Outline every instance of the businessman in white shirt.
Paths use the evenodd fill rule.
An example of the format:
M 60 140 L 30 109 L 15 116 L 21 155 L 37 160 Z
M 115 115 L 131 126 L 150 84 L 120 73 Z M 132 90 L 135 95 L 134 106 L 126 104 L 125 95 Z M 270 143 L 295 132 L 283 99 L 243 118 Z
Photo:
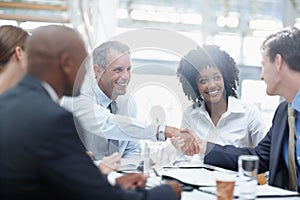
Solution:
M 173 127 L 156 124 L 150 124 L 136 119 L 136 106 L 134 100 L 130 97 L 126 96 L 126 89 L 131 77 L 131 62 L 129 48 L 128 46 L 117 41 L 108 41 L 97 47 L 93 52 L 93 71 L 89 69 L 81 90 L 81 96 L 74 98 L 65 98 L 61 104 L 68 108 L 79 119 L 83 129 L 80 135 L 88 150 L 92 151 L 97 160 L 109 155 L 115 151 L 118 151 L 122 157 L 130 157 L 140 153 L 139 139 L 146 139 L 163 141 L 168 137 L 172 137 L 182 135 L 191 143 L 190 147 L 194 149 L 198 147 L 192 135 Z M 115 107 L 115 101 L 117 105 L 117 110 Z

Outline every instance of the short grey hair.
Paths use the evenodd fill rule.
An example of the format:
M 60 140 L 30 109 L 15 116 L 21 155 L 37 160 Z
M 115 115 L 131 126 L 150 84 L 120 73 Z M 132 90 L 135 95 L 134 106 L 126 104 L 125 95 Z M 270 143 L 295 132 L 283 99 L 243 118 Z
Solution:
M 127 45 L 117 41 L 108 41 L 106 42 L 101 44 L 101 45 L 94 49 L 93 54 L 93 64 L 105 69 L 107 66 L 107 56 L 111 49 L 118 51 L 116 52 L 125 53 L 129 53 L 130 49 Z

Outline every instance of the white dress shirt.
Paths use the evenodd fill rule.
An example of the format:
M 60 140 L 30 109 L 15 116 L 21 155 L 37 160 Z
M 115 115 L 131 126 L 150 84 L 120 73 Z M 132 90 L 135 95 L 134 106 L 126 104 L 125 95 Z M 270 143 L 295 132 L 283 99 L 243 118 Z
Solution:
M 156 141 L 157 124 L 149 124 L 149 122 L 143 122 L 131 117 L 125 115 L 117 114 L 111 114 L 109 110 L 105 107 L 101 105 L 97 104 L 95 93 L 93 89 L 97 82 L 93 79 L 86 78 L 81 88 L 81 94 L 77 97 L 70 98 L 66 98 L 62 101 L 62 105 L 71 111 L 79 120 L 84 131 L 85 132 L 95 134 L 99 136 L 104 137 L 108 139 L 123 140 L 133 140 L 148 139 Z M 120 109 L 123 106 L 121 101 L 117 104 Z
M 119 114 L 126 115 L 131 117 L 136 118 L 137 114 L 137 109 L 135 101 L 133 97 L 131 96 L 121 95 L 123 96 L 119 96 L 116 100 L 117 106 L 118 107 L 117 112 Z M 121 157 L 126 158 L 140 156 L 141 150 L 139 141 L 132 141 L 118 140 L 118 150 L 121 156 Z M 95 98 L 96 104 L 97 104 L 107 109 L 110 104 L 112 100 L 108 98 L 98 86 L 99 85 L 93 85 L 93 90 L 95 94 Z M 98 152 L 93 151 L 94 148 L 95 150 L 98 148 L 93 146 L 102 145 L 103 140 L 99 145 L 96 140 L 95 142 L 91 140 L 92 149 L 88 148 L 95 154 L 96 159 L 101 159 L 103 154 L 103 149 L 99 148 Z M 108 148 L 106 148 L 106 152 L 107 152 L 104 156 L 108 156 L 109 155 Z M 103 144 L 103 145 L 107 146 L 108 142 L 106 140 L 106 144 Z M 115 132 L 111 132 L 112 135 Z M 100 153 L 100 156 L 96 155 Z M 93 137 L 92 140 L 94 139 Z
M 203 101 L 201 106 L 194 109 L 190 106 L 186 109 L 183 116 L 182 125 L 183 129 L 185 127 L 190 128 L 195 131 L 200 138 L 217 144 L 224 145 L 233 145 L 237 147 L 247 147 L 256 146 L 265 135 L 265 126 L 258 110 L 254 105 L 247 104 L 238 99 L 232 97 L 228 97 L 228 106 L 227 110 L 221 117 L 218 122 L 216 126 L 214 124 L 205 108 L 205 104 Z
M 50 97 L 53 101 L 57 103 L 59 102 L 59 98 L 56 92 L 55 91 L 47 82 L 43 81 L 41 83 L 42 85 L 48 93 Z

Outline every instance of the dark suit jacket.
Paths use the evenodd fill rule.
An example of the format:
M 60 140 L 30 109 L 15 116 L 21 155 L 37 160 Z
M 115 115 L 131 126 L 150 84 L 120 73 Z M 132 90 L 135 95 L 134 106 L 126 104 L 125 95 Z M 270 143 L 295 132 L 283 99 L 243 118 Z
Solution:
M 0 178 L 1 200 L 8 199 L 8 200 L 19 199 L 82 199 L 86 200 L 91 199 L 159 199 L 177 199 L 176 195 L 170 186 L 165 185 L 148 191 L 144 190 L 125 191 L 117 187 L 113 187 L 108 184 L 106 177 L 102 175 L 98 169 L 86 154 L 85 149 L 76 131 L 72 114 L 51 100 L 48 94 L 39 81 L 31 76 L 26 76 L 17 86 L 0 96 L 0 164 Z
M 272 126 L 267 134 L 258 145 L 254 148 L 236 148 L 230 145 L 226 146 L 222 146 L 209 143 L 208 142 L 206 156 L 204 162 L 208 164 L 214 165 L 233 170 L 237 170 L 238 156 L 244 154 L 251 154 L 259 156 L 260 161 L 259 165 L 259 169 L 260 173 L 270 170 L 269 179 L 269 184 L 275 186 L 280 187 L 286 189 L 288 188 L 288 180 L 289 182 L 287 167 L 284 161 L 283 156 L 283 145 L 284 137 L 289 135 L 289 131 L 287 117 L 287 102 L 282 102 L 278 107 L 276 111 L 272 122 Z

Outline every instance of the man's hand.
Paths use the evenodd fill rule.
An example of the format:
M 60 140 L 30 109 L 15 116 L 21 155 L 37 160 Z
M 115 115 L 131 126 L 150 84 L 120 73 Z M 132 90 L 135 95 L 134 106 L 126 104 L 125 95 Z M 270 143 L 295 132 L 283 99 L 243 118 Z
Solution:
M 105 157 L 102 158 L 101 162 L 98 167 L 101 171 L 104 174 L 108 174 L 113 171 L 117 171 L 119 169 L 121 162 L 121 158 L 119 153 L 117 151 L 109 156 Z
M 169 185 L 170 185 L 175 192 L 179 198 L 177 199 L 181 199 L 181 195 L 182 189 L 180 185 L 179 185 L 177 181 L 169 181 L 165 183 Z
M 166 126 L 165 132 L 164 134 L 166 138 L 170 138 L 179 136 L 180 134 L 180 129 L 176 128 L 177 127 Z
M 182 152 L 186 155 L 194 156 L 192 155 L 197 154 L 200 152 L 200 148 L 198 142 L 199 138 L 189 129 L 184 129 L 180 131 L 180 136 L 183 140 L 184 138 L 184 145 L 181 149 Z
M 171 141 L 174 147 L 182 152 L 186 155 L 192 155 L 200 153 L 203 153 L 199 151 L 202 150 L 203 150 L 201 145 L 199 144 L 202 142 L 191 130 L 187 129 L 182 129 L 184 130 L 180 130 L 180 134 L 178 136 L 174 137 L 171 138 Z
M 126 189 L 132 189 L 141 188 L 145 188 L 146 182 L 148 177 L 141 174 L 135 173 L 129 173 L 131 174 L 126 174 L 116 179 L 116 184 L 120 186 L 121 188 Z
M 165 133 L 165 137 L 167 137 L 171 138 L 172 143 L 175 147 L 186 155 L 191 155 L 198 154 L 200 150 L 200 148 L 197 142 L 198 138 L 191 130 L 187 129 L 180 130 L 180 129 L 174 127 L 166 126 Z M 174 141 L 174 145 L 173 143 Z
M 94 159 L 92 151 L 86 151 L 86 153 L 93 162 Z
M 109 156 L 104 156 L 99 164 L 97 160 L 95 163 L 100 171 L 104 174 L 108 174 L 113 171 L 117 171 L 119 168 L 121 164 L 121 157 L 119 153 L 117 151 Z M 87 151 L 86 153 L 94 162 L 94 157 L 92 152 L 91 151 Z

